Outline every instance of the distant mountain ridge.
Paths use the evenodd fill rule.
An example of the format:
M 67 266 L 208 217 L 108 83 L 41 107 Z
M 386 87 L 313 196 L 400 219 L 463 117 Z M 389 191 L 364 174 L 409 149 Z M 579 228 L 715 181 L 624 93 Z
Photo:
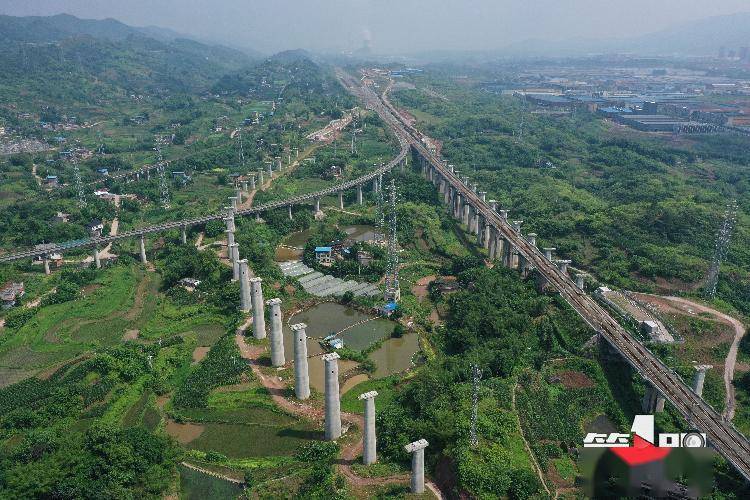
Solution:
M 706 18 L 652 33 L 635 37 L 611 39 L 595 39 L 579 38 L 555 41 L 532 39 L 512 44 L 500 50 L 502 55 L 531 56 L 541 55 L 560 56 L 570 56 L 601 53 L 634 53 L 640 55 L 688 55 L 697 56 L 716 55 L 722 46 L 735 49 L 744 46 L 750 46 L 750 12 L 746 12 Z
M 181 41 L 181 45 L 187 45 L 197 48 L 199 44 L 205 47 L 200 50 L 208 55 L 212 52 L 236 59 L 242 57 L 256 59 L 260 57 L 259 53 L 248 50 L 239 50 L 211 42 L 207 42 L 169 29 L 154 26 L 140 27 L 131 26 L 111 18 L 101 20 L 83 19 L 67 14 L 61 14 L 50 16 L 32 16 L 20 17 L 0 15 L 0 42 L 43 43 L 55 43 L 71 37 L 88 36 L 108 41 L 119 42 L 132 38 L 148 38 L 167 43 Z M 207 46 L 212 50 L 205 50 Z

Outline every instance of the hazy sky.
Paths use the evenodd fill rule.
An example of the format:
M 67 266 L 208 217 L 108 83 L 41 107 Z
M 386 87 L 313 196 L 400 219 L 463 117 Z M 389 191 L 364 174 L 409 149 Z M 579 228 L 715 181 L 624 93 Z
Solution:
M 113 17 L 132 25 L 157 25 L 193 35 L 269 52 L 300 47 L 316 50 L 358 49 L 366 38 L 371 39 L 375 52 L 417 51 L 429 49 L 493 49 L 531 38 L 554 40 L 582 37 L 587 38 L 618 37 L 643 34 L 701 18 L 750 10 L 750 0 L 0 0 L 0 13 L 15 15 L 47 15 L 65 12 L 87 18 Z

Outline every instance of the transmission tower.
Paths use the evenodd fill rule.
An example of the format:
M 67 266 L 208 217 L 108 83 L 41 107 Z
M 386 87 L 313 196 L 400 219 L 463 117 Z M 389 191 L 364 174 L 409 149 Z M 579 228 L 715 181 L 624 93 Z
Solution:
M 477 428 L 478 413 L 479 393 L 479 384 L 481 379 L 482 373 L 481 369 L 477 365 L 473 364 L 472 367 L 473 383 L 472 406 L 471 424 L 470 433 L 470 442 L 472 447 L 478 446 Z
M 87 205 L 83 185 L 81 180 L 80 169 L 77 160 L 73 160 L 74 174 L 74 178 L 77 192 L 78 202 L 79 208 L 85 208 Z
M 736 200 L 732 200 L 727 206 L 722 225 L 719 230 L 716 238 L 714 255 L 709 269 L 705 288 L 706 294 L 710 299 L 715 297 L 721 263 L 727 255 L 737 217 L 737 204 Z
M 376 194 L 378 219 L 377 227 L 378 229 L 378 234 L 376 234 L 376 241 L 385 241 L 387 232 L 385 221 L 385 202 L 383 196 L 383 190 L 381 185 Z
M 398 302 L 400 299 L 400 287 L 398 278 L 399 264 L 399 258 L 397 250 L 397 196 L 395 184 L 395 179 L 391 179 L 389 190 L 389 228 L 387 242 L 387 248 L 388 252 L 385 284 L 386 288 L 385 293 L 385 298 L 386 302 Z
M 100 134 L 99 132 L 98 136 L 100 144 L 99 145 L 97 149 L 97 154 L 101 155 L 105 155 L 105 146 L 101 132 Z
M 245 158 L 242 137 L 242 133 L 241 128 L 237 128 L 237 139 L 238 161 L 240 167 L 244 172 L 245 162 Z
M 164 209 L 168 209 L 170 206 L 170 198 L 168 185 L 165 172 L 165 167 L 161 150 L 161 144 L 164 139 L 157 137 L 155 143 L 156 144 L 155 149 L 157 153 L 157 167 L 156 167 L 159 178 L 159 184 L 161 196 L 161 204 Z

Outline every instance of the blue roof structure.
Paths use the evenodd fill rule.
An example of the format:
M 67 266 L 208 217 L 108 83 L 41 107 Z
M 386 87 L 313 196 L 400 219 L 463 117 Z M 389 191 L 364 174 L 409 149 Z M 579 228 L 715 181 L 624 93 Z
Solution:
M 316 253 L 330 253 L 332 250 L 332 248 L 327 246 L 319 246 L 321 247 L 316 247 L 315 250 Z
M 383 310 L 387 312 L 391 312 L 395 311 L 398 307 L 398 305 L 394 302 L 388 302 L 383 306 Z

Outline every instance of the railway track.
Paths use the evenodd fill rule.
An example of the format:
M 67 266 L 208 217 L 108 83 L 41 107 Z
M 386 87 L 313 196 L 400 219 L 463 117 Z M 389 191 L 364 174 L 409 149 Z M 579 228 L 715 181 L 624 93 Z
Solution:
M 518 251 L 562 296 L 590 327 L 611 344 L 643 378 L 651 384 L 680 412 L 690 425 L 706 433 L 710 444 L 750 482 L 750 443 L 746 437 L 686 385 L 677 374 L 659 360 L 639 341 L 633 337 L 596 302 L 576 286 L 567 274 L 562 273 L 554 263 L 548 260 L 536 246 L 532 245 L 486 202 L 452 173 L 443 160 L 432 153 L 424 146 L 421 133 L 405 120 L 387 98 L 389 86 L 379 98 L 380 105 L 374 107 L 384 121 L 397 128 L 394 132 L 400 137 L 406 136 L 414 153 L 428 163 L 469 203 L 474 206 L 490 225 L 494 226 L 500 235 L 512 244 Z M 370 97 L 375 94 L 370 90 Z

